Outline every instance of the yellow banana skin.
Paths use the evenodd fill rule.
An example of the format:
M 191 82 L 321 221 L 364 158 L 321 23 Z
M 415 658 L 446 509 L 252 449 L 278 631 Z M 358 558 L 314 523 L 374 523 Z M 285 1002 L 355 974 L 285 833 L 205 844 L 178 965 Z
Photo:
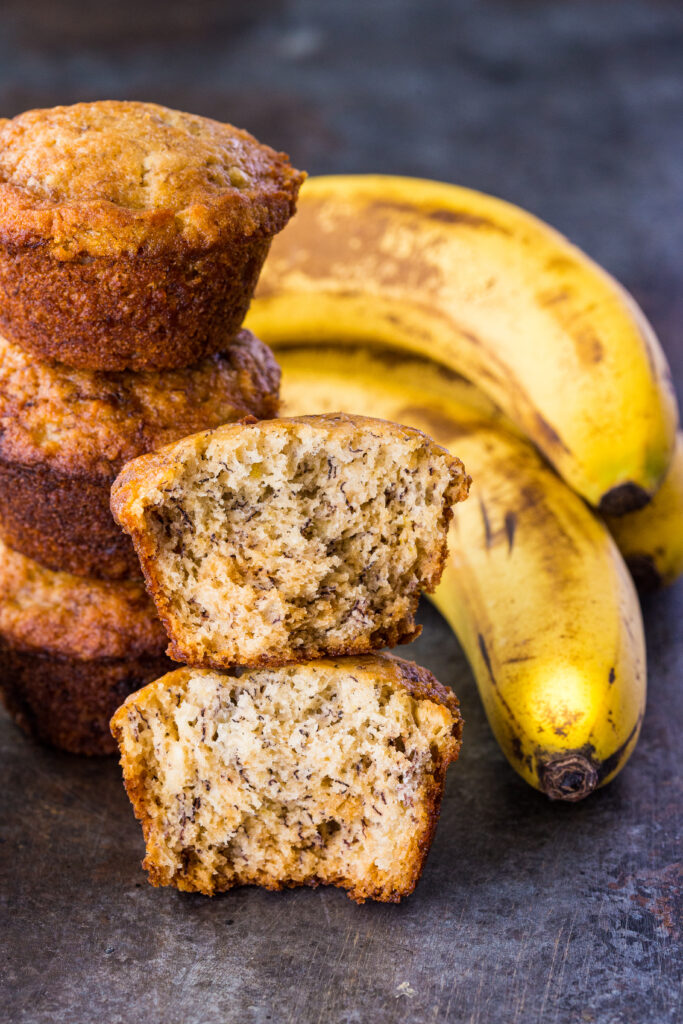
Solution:
M 484 390 L 538 447 L 572 488 L 605 513 L 620 513 L 645 505 L 664 477 L 673 450 L 678 414 L 665 358 L 649 324 L 632 299 L 608 274 L 551 228 L 520 209 L 495 198 L 455 186 L 414 179 L 374 176 L 340 176 L 308 179 L 301 192 L 297 215 L 274 241 L 246 325 L 269 342 L 375 342 L 409 350 L 457 370 Z
M 382 417 L 421 428 L 461 457 L 474 480 L 470 499 L 456 508 L 445 575 L 433 600 L 457 634 L 470 660 L 491 726 L 508 760 L 524 779 L 553 798 L 576 800 L 613 778 L 630 756 L 638 738 L 646 697 L 645 651 L 640 609 L 630 576 L 606 527 L 552 471 L 534 449 L 479 390 L 438 365 L 395 351 L 363 348 L 279 347 L 285 415 L 338 410 Z
M 671 584 L 683 574 L 683 432 L 678 432 L 674 456 L 664 481 L 652 500 L 644 509 L 618 517 L 609 517 L 605 520 L 622 553 L 639 589 L 650 590 Z

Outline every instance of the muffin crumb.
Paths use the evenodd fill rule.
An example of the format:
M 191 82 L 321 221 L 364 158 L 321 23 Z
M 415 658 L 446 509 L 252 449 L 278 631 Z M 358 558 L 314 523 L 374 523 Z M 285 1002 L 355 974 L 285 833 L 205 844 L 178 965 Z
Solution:
M 246 670 L 237 679 L 214 671 L 182 668 L 130 696 L 111 721 L 119 745 L 126 787 L 144 832 L 147 849 L 144 865 L 152 883 L 211 895 L 240 884 L 256 884 L 272 889 L 301 885 L 331 884 L 344 888 L 353 900 L 397 901 L 415 889 L 437 821 L 447 766 L 459 756 L 462 722 L 455 697 L 426 670 L 388 654 L 312 662 L 275 669 Z
M 191 437 L 127 465 L 112 486 L 113 514 L 132 537 L 152 595 L 172 641 L 169 655 L 190 664 L 223 668 L 243 664 L 277 664 L 327 655 L 361 653 L 409 641 L 419 634 L 413 618 L 421 590 L 434 590 L 443 570 L 452 503 L 466 498 L 469 482 L 461 462 L 416 430 L 377 420 L 339 414 L 231 425 Z

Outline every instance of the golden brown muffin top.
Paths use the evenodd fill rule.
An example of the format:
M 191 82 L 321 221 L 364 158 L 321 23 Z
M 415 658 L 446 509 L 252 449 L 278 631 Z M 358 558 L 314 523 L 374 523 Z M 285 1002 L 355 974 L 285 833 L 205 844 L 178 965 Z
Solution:
M 61 364 L 37 362 L 22 349 L 0 337 L 0 460 L 27 466 L 41 465 L 69 474 L 78 472 L 111 480 L 126 461 L 202 429 L 241 419 L 250 414 L 262 419 L 277 414 L 280 370 L 269 348 L 244 329 L 225 350 L 189 368 L 162 371 L 98 373 L 72 369 Z
M 275 151 L 234 126 L 149 103 L 122 101 L 102 101 L 28 111 L 10 120 L 0 118 L 0 240 L 6 244 L 48 243 L 57 259 L 68 259 L 83 254 L 104 256 L 136 251 L 142 246 L 156 250 L 180 244 L 199 249 L 241 236 L 272 235 L 282 229 L 292 214 L 304 175 L 292 168 L 286 155 Z
M 13 647 L 88 660 L 96 658 L 120 658 L 162 654 L 167 644 L 167 637 L 141 582 L 130 581 L 118 582 L 95 580 L 49 570 L 0 542 L 0 636 Z

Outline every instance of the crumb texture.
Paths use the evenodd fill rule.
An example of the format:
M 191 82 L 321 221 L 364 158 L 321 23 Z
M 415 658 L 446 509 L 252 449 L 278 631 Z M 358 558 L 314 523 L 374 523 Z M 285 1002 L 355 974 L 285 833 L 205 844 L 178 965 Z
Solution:
M 277 664 L 329 654 L 360 653 L 411 639 L 416 635 L 414 614 L 421 590 L 432 590 L 439 581 L 446 553 L 446 532 L 453 502 L 466 496 L 468 481 L 461 463 L 417 431 L 384 422 L 339 414 L 224 428 L 189 439 L 128 466 L 113 487 L 114 514 L 133 537 L 150 588 L 174 644 L 170 654 L 189 663 L 217 667 L 245 664 Z
M 327 883 L 345 887 L 354 899 L 396 900 L 414 889 L 436 824 L 446 768 L 459 752 L 461 723 L 454 696 L 423 670 L 418 669 L 427 694 L 403 676 L 401 660 L 382 655 L 247 671 L 238 679 L 208 670 L 180 669 L 133 695 L 115 715 L 111 726 L 120 746 L 127 789 L 143 825 L 147 846 L 146 867 L 153 883 L 211 894 L 239 884 L 257 884 L 275 889 L 291 885 Z

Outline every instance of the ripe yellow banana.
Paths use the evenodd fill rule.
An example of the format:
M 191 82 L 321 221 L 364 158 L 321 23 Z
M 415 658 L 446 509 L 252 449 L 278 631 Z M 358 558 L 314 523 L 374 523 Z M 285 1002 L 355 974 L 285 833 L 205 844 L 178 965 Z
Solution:
M 674 445 L 677 411 L 666 360 L 651 328 L 631 297 L 607 274 L 557 232 L 529 214 L 505 202 L 459 187 L 414 179 L 372 176 L 309 178 L 301 192 L 297 215 L 272 245 L 246 325 L 269 342 L 375 341 L 427 356 L 463 374 L 485 391 L 541 450 L 570 485 L 604 513 L 620 513 L 645 505 L 665 475 Z
M 620 517 L 607 517 L 606 521 L 640 589 L 653 589 L 673 583 L 683 572 L 683 432 L 678 432 L 674 456 L 664 481 L 652 500 L 645 508 Z
M 447 567 L 434 601 L 457 634 L 472 665 L 491 726 L 510 763 L 529 783 L 554 798 L 577 800 L 614 776 L 628 759 L 639 734 L 646 693 L 645 653 L 640 609 L 630 577 L 606 527 L 552 471 L 535 450 L 478 389 L 434 363 L 391 350 L 347 347 L 306 347 L 278 348 L 286 415 L 341 410 L 386 418 L 421 428 L 462 457 L 474 481 L 470 499 L 456 508 Z

